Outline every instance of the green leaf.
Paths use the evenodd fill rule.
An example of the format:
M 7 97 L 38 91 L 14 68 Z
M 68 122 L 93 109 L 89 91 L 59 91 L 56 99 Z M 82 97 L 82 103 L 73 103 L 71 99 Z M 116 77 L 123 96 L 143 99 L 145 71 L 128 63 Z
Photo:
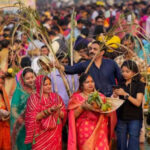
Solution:
M 60 124 L 60 118 L 58 116 L 57 123 L 58 124 Z
M 34 145 L 36 142 L 34 137 L 33 140 L 32 144 Z

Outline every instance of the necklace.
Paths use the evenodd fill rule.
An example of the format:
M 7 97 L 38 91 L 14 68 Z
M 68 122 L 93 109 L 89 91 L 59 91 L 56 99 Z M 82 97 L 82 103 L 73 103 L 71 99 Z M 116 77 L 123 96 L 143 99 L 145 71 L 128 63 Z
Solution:
M 82 92 L 83 97 L 87 99 L 90 93 L 86 93 Z

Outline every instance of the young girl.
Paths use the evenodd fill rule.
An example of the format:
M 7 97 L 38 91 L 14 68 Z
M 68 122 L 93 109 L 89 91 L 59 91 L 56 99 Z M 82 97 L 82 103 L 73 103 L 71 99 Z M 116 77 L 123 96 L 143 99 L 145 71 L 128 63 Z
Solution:
M 119 85 L 120 88 L 114 90 L 114 95 L 120 96 L 119 97 L 120 99 L 124 99 L 125 101 L 123 105 L 119 108 L 117 114 L 118 114 L 117 133 L 117 149 L 120 150 L 132 150 L 134 149 L 139 150 L 139 140 L 140 130 L 142 126 L 143 115 L 142 106 L 142 102 L 144 94 L 145 86 L 145 84 L 140 81 L 141 76 L 140 75 L 136 63 L 130 60 L 128 60 L 123 63 L 121 67 L 122 71 L 122 76 L 123 74 L 124 81 L 120 82 Z

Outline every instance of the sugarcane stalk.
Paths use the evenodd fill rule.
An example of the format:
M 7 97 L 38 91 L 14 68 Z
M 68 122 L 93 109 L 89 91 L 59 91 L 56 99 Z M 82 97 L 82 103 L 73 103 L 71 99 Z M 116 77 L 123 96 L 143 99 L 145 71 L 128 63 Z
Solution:
M 21 22 L 21 24 L 26 31 L 30 32 L 33 27 L 37 30 L 37 32 L 41 35 L 43 40 L 54 57 L 57 63 L 59 64 L 57 59 L 53 51 L 53 49 L 50 42 L 47 42 L 48 37 L 47 39 L 46 39 L 41 30 L 43 28 L 39 28 L 41 27 L 35 23 L 36 21 L 35 16 L 34 16 L 30 13 L 31 9 L 30 10 L 30 11 L 20 3 L 19 6 L 20 10 L 22 10 L 24 14 L 25 12 L 28 18 L 29 17 L 28 20 L 26 19 L 25 17 L 25 20 L 22 16 L 21 17 L 22 13 L 17 15 L 19 18 Z M 63 72 L 59 69 L 58 69 L 62 78 L 66 89 L 69 96 L 70 98 L 71 94 L 70 89 L 69 90 L 69 85 L 67 81 Z M 26 23 L 29 25 L 29 28 L 23 24 Z M 29 20 L 28 22 L 29 19 L 30 21 L 29 23 Z M 27 11 L 29 12 L 26 12 Z
M 74 38 L 75 38 L 74 35 L 75 24 L 75 20 L 76 14 L 74 10 L 73 11 L 71 18 L 71 30 L 70 43 L 70 52 L 71 62 L 71 66 L 73 66 L 73 52 Z M 73 88 L 73 92 L 75 92 L 75 85 L 74 76 L 73 75 L 71 76 Z

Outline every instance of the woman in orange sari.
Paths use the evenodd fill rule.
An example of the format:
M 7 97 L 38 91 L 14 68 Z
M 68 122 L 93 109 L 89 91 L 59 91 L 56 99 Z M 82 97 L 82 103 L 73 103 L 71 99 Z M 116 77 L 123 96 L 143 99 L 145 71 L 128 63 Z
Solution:
M 9 150 L 11 149 L 10 134 L 10 125 L 9 121 L 10 107 L 9 101 L 8 97 L 4 88 L 4 76 L 0 71 L 0 150 Z
M 69 125 L 68 146 L 68 150 L 109 150 L 108 137 L 108 118 L 104 115 L 99 112 L 86 102 L 88 98 L 89 94 L 91 94 L 95 89 L 95 85 L 93 80 L 91 76 L 87 74 L 82 74 L 79 80 L 80 84 L 79 88 L 80 92 L 73 94 L 71 98 L 68 106 L 69 112 Z M 103 101 L 107 101 L 106 100 L 105 96 L 100 93 L 100 95 Z

